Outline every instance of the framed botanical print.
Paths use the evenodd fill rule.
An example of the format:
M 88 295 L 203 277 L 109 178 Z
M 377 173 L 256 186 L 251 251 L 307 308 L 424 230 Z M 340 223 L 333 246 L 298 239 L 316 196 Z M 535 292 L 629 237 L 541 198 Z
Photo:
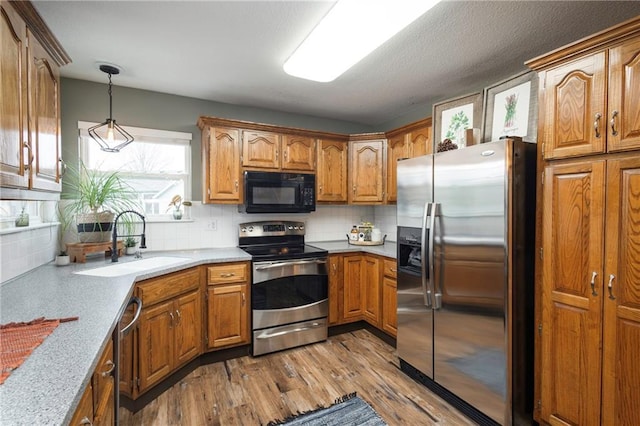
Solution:
M 434 148 L 445 139 L 449 139 L 460 148 L 474 143 L 474 141 L 466 141 L 467 134 L 466 129 L 481 128 L 482 120 L 482 92 L 453 99 L 434 105 L 433 109 L 434 131 Z
M 510 78 L 485 89 L 484 106 L 484 114 L 482 136 L 482 142 L 497 140 L 501 137 L 510 136 L 518 136 L 527 141 L 537 142 L 538 90 L 538 77 L 536 71 L 530 71 Z

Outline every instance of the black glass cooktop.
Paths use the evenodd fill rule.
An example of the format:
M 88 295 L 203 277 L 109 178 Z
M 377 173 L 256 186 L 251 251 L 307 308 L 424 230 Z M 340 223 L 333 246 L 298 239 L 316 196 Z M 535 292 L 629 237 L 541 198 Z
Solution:
M 252 255 L 254 261 L 259 260 L 296 259 L 325 256 L 329 253 L 325 250 L 309 245 L 284 245 L 267 245 L 249 246 L 241 247 L 243 250 Z

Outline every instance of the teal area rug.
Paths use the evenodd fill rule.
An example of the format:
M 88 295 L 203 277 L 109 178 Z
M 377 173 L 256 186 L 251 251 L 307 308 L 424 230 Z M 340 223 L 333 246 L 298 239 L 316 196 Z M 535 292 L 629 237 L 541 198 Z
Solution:
M 383 426 L 387 425 L 368 403 L 352 393 L 337 399 L 335 403 L 327 408 L 322 408 L 309 412 L 299 414 L 290 418 L 270 422 L 267 426 L 285 425 L 290 426 L 298 425 L 313 426 Z

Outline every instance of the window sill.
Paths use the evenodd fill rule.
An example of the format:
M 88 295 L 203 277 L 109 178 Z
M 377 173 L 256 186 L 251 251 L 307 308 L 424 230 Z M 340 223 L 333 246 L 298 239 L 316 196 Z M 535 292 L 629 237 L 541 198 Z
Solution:
M 31 224 L 25 227 L 17 227 L 13 224 L 9 227 L 0 230 L 0 235 L 3 235 L 16 233 L 29 231 L 37 229 L 54 227 L 60 224 L 59 222 L 48 222 L 44 223 Z

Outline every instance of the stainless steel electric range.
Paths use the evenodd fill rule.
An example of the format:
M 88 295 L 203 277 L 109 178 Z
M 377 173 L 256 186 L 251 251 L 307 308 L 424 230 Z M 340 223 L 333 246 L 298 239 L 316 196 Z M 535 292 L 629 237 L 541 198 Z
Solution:
M 304 243 L 305 227 L 304 222 L 284 221 L 263 221 L 240 224 L 239 235 L 239 247 L 252 255 L 252 276 L 251 295 L 252 317 L 252 355 L 261 355 L 285 349 L 326 340 L 328 331 L 328 294 L 327 251 Z

